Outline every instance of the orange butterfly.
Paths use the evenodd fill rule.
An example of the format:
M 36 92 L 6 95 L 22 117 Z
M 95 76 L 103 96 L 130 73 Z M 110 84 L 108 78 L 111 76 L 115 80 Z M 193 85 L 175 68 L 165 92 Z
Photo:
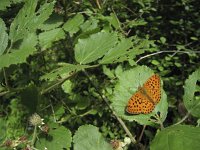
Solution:
M 135 92 L 129 100 L 127 105 L 126 110 L 129 114 L 146 114 L 151 113 L 154 109 L 156 104 L 160 101 L 161 97 L 161 87 L 160 78 L 158 75 L 154 74 L 143 84 L 143 86 L 138 88 L 138 91 Z

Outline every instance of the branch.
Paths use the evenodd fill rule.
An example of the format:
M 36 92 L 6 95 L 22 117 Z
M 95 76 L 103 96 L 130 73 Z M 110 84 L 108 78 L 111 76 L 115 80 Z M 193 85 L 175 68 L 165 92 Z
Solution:
M 60 80 L 52 85 L 51 85 L 47 88 L 41 91 L 41 95 L 42 95 L 52 90 L 56 87 L 63 83 L 77 73 L 75 72 L 71 74 L 71 75 L 64 78 Z
M 178 125 L 185 121 L 189 116 L 191 114 L 188 112 L 180 121 L 173 125 Z
M 110 105 L 107 98 L 106 97 L 106 96 L 99 92 L 98 88 L 97 87 L 92 81 L 86 71 L 83 71 L 86 76 L 89 80 L 96 90 L 98 94 L 99 94 L 102 99 L 106 104 L 112 112 L 113 114 L 121 125 L 126 133 L 129 137 L 134 145 L 135 144 L 138 142 L 136 140 L 131 133 L 124 122 L 120 117 L 118 117 L 116 113 Z
M 186 54 L 191 53 L 200 53 L 200 51 L 187 52 L 183 51 L 161 51 L 153 53 L 140 57 L 136 62 L 137 63 L 143 59 L 145 59 L 145 58 L 153 56 L 158 54 L 165 53 L 175 53 L 173 54 L 180 53 L 188 53 Z

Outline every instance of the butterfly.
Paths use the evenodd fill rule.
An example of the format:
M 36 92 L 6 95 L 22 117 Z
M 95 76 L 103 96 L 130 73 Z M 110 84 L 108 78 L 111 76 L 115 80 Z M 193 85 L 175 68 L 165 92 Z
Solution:
M 161 83 L 160 78 L 157 74 L 153 74 L 143 85 L 143 86 L 138 88 L 138 89 L 132 96 L 128 101 L 128 103 L 126 107 L 126 112 L 128 112 L 130 114 L 146 114 L 151 113 L 154 109 L 156 104 L 159 103 L 159 102 L 161 98 Z

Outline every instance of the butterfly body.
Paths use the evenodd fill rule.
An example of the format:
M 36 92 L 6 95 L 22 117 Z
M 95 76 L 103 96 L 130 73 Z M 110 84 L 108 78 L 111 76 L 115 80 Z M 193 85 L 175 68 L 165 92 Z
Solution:
M 127 105 L 126 110 L 129 114 L 147 114 L 153 111 L 155 107 L 155 106 L 160 100 L 161 99 L 160 78 L 158 75 L 154 74 L 144 83 L 142 87 L 139 87 L 137 91 L 132 96 L 129 100 Z

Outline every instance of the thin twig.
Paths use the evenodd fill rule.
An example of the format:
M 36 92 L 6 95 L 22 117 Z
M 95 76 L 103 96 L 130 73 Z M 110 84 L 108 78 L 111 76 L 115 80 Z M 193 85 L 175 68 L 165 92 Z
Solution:
M 56 87 L 63 83 L 77 73 L 75 72 L 71 74 L 71 75 L 64 78 L 55 83 L 42 91 L 41 90 L 41 95 L 42 95 L 50 91 Z
M 164 126 L 162 121 L 159 115 L 158 114 L 154 115 L 157 116 L 154 118 L 156 118 L 160 125 L 161 130 L 164 129 Z
M 48 101 L 50 101 L 50 105 L 53 115 L 54 121 L 56 124 L 57 120 L 55 114 L 55 113 L 52 103 L 51 99 Z M 54 98 L 52 95 L 50 96 L 53 98 Z
M 147 125 L 143 125 L 143 128 L 139 137 L 137 141 L 139 144 L 141 140 L 145 130 L 146 126 Z
M 10 91 L 4 91 L 0 93 L 0 97 L 6 95 L 8 93 L 10 93 Z
M 99 0 L 96 0 L 96 3 L 99 9 L 101 9 L 101 4 L 100 6 Z
M 3 69 L 3 73 L 4 77 L 7 90 L 10 91 L 8 80 L 6 73 L 6 71 L 4 67 Z
M 108 101 L 108 100 L 105 95 L 104 95 L 100 92 L 99 91 L 96 85 L 93 83 L 88 74 L 86 71 L 83 71 L 86 76 L 94 87 L 95 89 L 102 99 L 106 104 L 112 112 L 113 114 L 121 125 L 126 133 L 129 137 L 134 145 L 135 143 L 136 145 L 136 141 L 137 142 L 127 127 L 123 120 L 119 117 L 118 116 L 114 110 L 113 110 Z
M 31 142 L 31 147 L 34 147 L 37 135 L 37 126 L 34 126 L 34 130 L 33 135 Z
M 173 125 L 177 125 L 182 123 L 183 122 L 189 117 L 190 113 L 188 112 L 180 121 Z
M 0 97 L 5 95 L 8 94 L 16 92 L 18 92 L 24 89 L 24 87 L 22 88 L 10 88 L 10 91 L 6 90 L 8 91 L 4 91 L 0 93 Z
M 174 53 L 178 51 L 158 51 L 160 52 L 158 52 L 152 53 L 139 58 L 136 62 L 137 63 L 143 59 L 145 59 L 145 58 L 153 56 L 158 54 L 165 53 Z M 188 53 L 186 54 L 191 53 L 200 53 L 200 51 L 187 52 L 183 51 L 179 51 L 177 52 L 180 53 Z

